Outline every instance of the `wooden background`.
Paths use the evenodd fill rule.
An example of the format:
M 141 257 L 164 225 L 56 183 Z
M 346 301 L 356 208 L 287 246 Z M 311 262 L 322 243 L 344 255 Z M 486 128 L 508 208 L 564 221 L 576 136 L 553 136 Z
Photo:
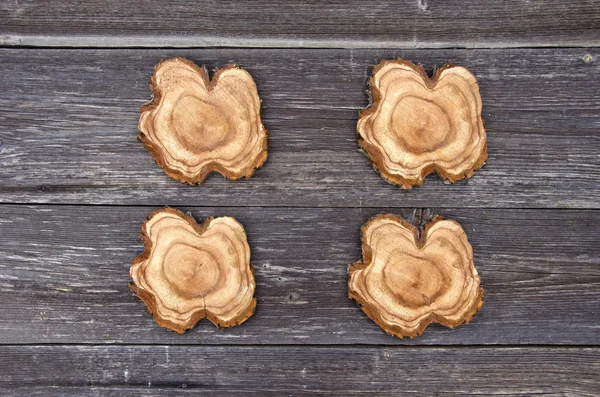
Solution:
M 206 395 L 353 395 L 367 392 L 376 395 L 600 395 L 600 1 L 452 0 L 293 2 L 280 0 L 248 1 L 48 1 L 0 0 L 0 394 L 11 396 L 88 395 L 169 395 L 202 391 Z M 357 111 L 367 105 L 365 81 L 378 61 L 398 56 L 421 64 L 429 71 L 449 61 L 470 67 L 480 82 L 490 161 L 472 179 L 449 186 L 433 175 L 409 193 L 384 182 L 357 150 L 355 131 Z M 385 334 L 347 297 L 346 266 L 360 258 L 359 228 L 370 217 L 386 210 L 411 220 L 416 207 L 458 220 L 467 231 L 486 293 L 486 302 L 472 323 L 452 330 L 434 324 L 415 340 L 401 340 Z M 136 139 L 139 107 L 151 98 L 147 82 L 158 59 L 180 55 L 212 69 L 235 61 L 253 74 L 264 104 L 263 120 L 270 133 L 268 162 L 252 179 L 233 182 L 214 174 L 203 186 L 189 187 L 168 178 Z M 243 326 L 221 331 L 205 321 L 182 337 L 159 327 L 127 286 L 130 260 L 143 250 L 138 234 L 146 213 L 168 204 L 189 212 L 198 220 L 211 215 L 234 215 L 246 226 L 256 271 L 258 310 Z

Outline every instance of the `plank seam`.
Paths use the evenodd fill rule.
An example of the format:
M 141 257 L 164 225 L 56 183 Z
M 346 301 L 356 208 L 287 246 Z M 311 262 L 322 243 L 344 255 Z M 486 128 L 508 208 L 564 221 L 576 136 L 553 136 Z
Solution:
M 430 208 L 444 210 L 472 209 L 499 210 L 566 211 L 600 211 L 600 207 L 506 207 L 478 206 L 474 207 L 464 206 L 459 207 L 453 206 L 372 206 L 368 205 L 362 206 L 317 206 L 269 205 L 215 205 L 175 204 L 170 205 L 166 204 L 157 205 L 151 204 L 121 204 L 71 203 L 56 203 L 34 202 L 0 202 L 0 207 L 4 206 L 25 207 L 96 207 L 119 208 L 188 208 L 192 209 L 215 208 L 279 209 L 319 209 L 323 210 L 332 209 L 403 209 L 412 210 L 416 208 Z
M 134 344 L 130 343 L 26 343 L 16 344 L 0 344 L 0 348 L 5 347 L 113 347 L 178 347 L 187 348 L 191 347 L 210 348 L 267 348 L 265 349 L 288 348 L 357 349 L 388 348 L 409 349 L 513 349 L 517 348 L 538 349 L 600 349 L 600 345 L 596 344 L 583 345 L 579 344 L 572 345 L 566 344 L 484 344 L 459 345 L 453 344 L 446 345 L 442 344 L 422 345 L 368 344 L 175 344 L 153 343 Z
M 491 43 L 486 41 L 466 43 L 454 42 L 433 42 L 374 40 L 331 40 L 267 39 L 239 37 L 235 38 L 207 36 L 164 36 L 160 37 L 144 36 L 75 36 L 13 35 L 0 33 L 0 48 L 42 48 L 65 49 L 99 49 L 103 48 L 118 49 L 153 49 L 170 48 L 193 49 L 209 48 L 272 49 L 492 49 L 585 48 L 600 47 L 600 40 L 583 41 L 569 40 L 559 44 L 553 41 L 535 43 L 526 41 L 511 41 Z

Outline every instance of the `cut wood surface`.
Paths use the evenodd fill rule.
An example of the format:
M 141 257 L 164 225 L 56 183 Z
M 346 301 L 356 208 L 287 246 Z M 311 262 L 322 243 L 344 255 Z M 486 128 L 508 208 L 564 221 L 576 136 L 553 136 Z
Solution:
M 168 3 L 144 0 L 119 1 L 115 0 L 92 0 L 28 1 L 0 0 L 0 44 L 8 45 L 164 47 L 168 46 L 303 47 L 406 47 L 482 47 L 583 46 L 600 45 L 600 2 L 593 0 L 570 2 L 559 0 L 487 0 L 483 3 L 464 0 L 399 0 L 308 2 L 299 3 L 282 0 L 266 0 L 240 3 L 234 0 L 188 2 L 184 0 L 173 0 Z
M 467 68 L 448 64 L 436 70 L 430 79 L 422 67 L 402 59 L 383 61 L 376 66 L 369 81 L 369 93 L 372 101 L 366 109 L 360 112 L 357 124 L 358 142 L 376 168 L 387 181 L 407 189 L 420 185 L 428 174 L 435 172 L 443 179 L 452 182 L 469 177 L 483 165 L 488 156 L 485 131 L 481 117 L 482 103 L 476 78 Z
M 150 84 L 154 97 L 151 103 L 142 106 L 139 124 L 139 138 L 158 164 L 172 178 L 191 184 L 200 183 L 212 172 L 218 172 L 229 179 L 249 178 L 267 159 L 267 132 L 260 119 L 260 101 L 255 84 L 248 72 L 232 64 L 219 69 L 210 80 L 207 70 L 184 58 L 173 58 L 161 61 L 156 65 Z
M 303 396 L 326 395 L 350 396 L 367 394 L 381 396 L 416 395 L 439 395 L 474 396 L 492 395 L 515 396 L 598 396 L 597 375 L 600 371 L 600 353 L 598 348 L 523 347 L 519 348 L 425 348 L 401 347 L 323 347 L 308 346 L 262 347 L 172 346 L 156 345 L 152 346 L 0 346 L 0 361 L 7 363 L 0 378 L 0 389 L 8 396 L 101 394 L 114 396 L 145 395 L 171 396 L 178 392 L 199 393 L 214 396 L 245 395 L 268 396 Z
M 480 279 L 473 262 L 473 250 L 462 227 L 457 222 L 437 216 L 427 223 L 421 235 L 419 229 L 401 218 L 390 214 L 381 214 L 370 219 L 362 228 L 361 236 L 363 260 L 350 266 L 348 285 L 350 297 L 356 300 L 367 315 L 387 332 L 402 338 L 419 336 L 430 323 L 439 323 L 451 328 L 470 321 L 483 303 L 483 290 L 480 286 Z
M 180 333 L 194 327 L 199 320 L 206 318 L 218 327 L 229 327 L 243 323 L 253 314 L 256 304 L 254 296 L 255 284 L 250 258 L 250 249 L 243 226 L 232 217 L 208 218 L 201 226 L 191 217 L 169 207 L 151 212 L 141 228 L 145 252 L 133 259 L 130 272 L 133 283 L 129 285 L 135 293 L 147 306 L 150 312 L 161 326 Z
M 600 97 L 594 82 L 600 73 L 599 53 L 596 49 L 464 50 L 251 50 L 247 49 L 177 50 L 77 50 L 1 49 L 0 71 L 0 203 L 64 203 L 152 205 L 275 206 L 393 207 L 412 206 L 521 208 L 525 207 L 600 208 L 600 139 Z M 356 130 L 357 112 L 369 103 L 364 86 L 375 64 L 399 56 L 424 65 L 429 69 L 452 61 L 467 66 L 477 77 L 483 100 L 483 114 L 488 137 L 489 167 L 483 167 L 473 178 L 448 185 L 431 174 L 424 185 L 406 193 L 384 181 L 357 150 Z M 212 68 L 236 61 L 253 75 L 263 102 L 263 123 L 269 130 L 269 160 L 250 180 L 230 181 L 214 174 L 201 186 L 191 188 L 166 177 L 135 138 L 140 107 L 151 95 L 147 85 L 150 72 L 159 59 L 179 55 Z
M 347 266 L 361 257 L 360 227 L 383 209 L 372 208 L 324 209 L 294 208 L 178 208 L 198 219 L 214 216 L 233 216 L 245 226 L 251 249 L 256 281 L 257 312 L 241 326 L 218 331 L 210 323 L 202 322 L 184 335 L 178 335 L 157 326 L 141 301 L 134 296 L 127 285 L 131 259 L 141 252 L 140 223 L 152 208 L 107 206 L 2 205 L 0 219 L 0 343 L 107 343 L 222 344 L 379 344 L 445 345 L 500 344 L 600 344 L 597 309 L 600 298 L 600 245 L 596 231 L 600 222 L 600 212 L 585 210 L 549 210 L 437 209 L 429 211 L 461 222 L 474 251 L 474 258 L 486 295 L 484 307 L 468 325 L 451 329 L 433 324 L 418 338 L 402 340 L 388 335 L 365 315 L 348 295 Z M 408 220 L 412 219 L 413 211 L 409 209 L 384 209 Z

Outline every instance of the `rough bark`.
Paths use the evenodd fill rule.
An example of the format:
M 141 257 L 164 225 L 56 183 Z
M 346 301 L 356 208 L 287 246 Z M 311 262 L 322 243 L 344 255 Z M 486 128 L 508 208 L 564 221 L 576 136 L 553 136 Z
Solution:
M 202 225 L 198 225 L 194 219 L 174 209 L 166 208 L 150 213 L 142 227 L 142 237 L 145 247 L 144 253 L 132 260 L 130 274 L 133 281 L 130 286 L 135 293 L 147 306 L 157 323 L 178 333 L 183 333 L 205 317 L 218 327 L 228 327 L 240 324 L 252 315 L 256 305 L 253 269 L 250 263 L 250 250 L 243 226 L 231 217 L 208 218 Z
M 249 178 L 267 159 L 267 131 L 262 123 L 260 115 L 261 103 L 255 83 L 249 73 L 236 65 L 230 64 L 217 71 L 211 81 L 206 70 L 183 58 L 173 58 L 159 62 L 156 66 L 150 84 L 154 97 L 152 101 L 141 108 L 138 137 L 154 158 L 157 164 L 172 178 L 190 184 L 201 183 L 211 172 L 217 172 L 230 179 Z
M 477 81 L 474 75 L 464 67 L 448 64 L 437 70 L 431 80 L 421 67 L 405 60 L 385 60 L 375 67 L 369 82 L 369 92 L 373 103 L 359 114 L 357 129 L 360 147 L 364 150 L 375 167 L 387 181 L 407 189 L 420 185 L 428 174 L 436 172 L 444 179 L 452 182 L 472 176 L 487 160 L 486 134 L 481 116 L 482 104 Z
M 436 217 L 426 225 L 421 237 L 417 228 L 400 218 L 389 214 L 381 214 L 368 221 L 362 228 L 362 241 L 363 261 L 350 265 L 348 286 L 350 298 L 355 299 L 367 315 L 387 332 L 400 337 L 414 337 L 422 333 L 428 324 L 435 322 L 452 328 L 471 320 L 483 303 L 483 290 L 480 286 L 480 278 L 474 266 L 472 248 L 463 229 L 457 222 Z

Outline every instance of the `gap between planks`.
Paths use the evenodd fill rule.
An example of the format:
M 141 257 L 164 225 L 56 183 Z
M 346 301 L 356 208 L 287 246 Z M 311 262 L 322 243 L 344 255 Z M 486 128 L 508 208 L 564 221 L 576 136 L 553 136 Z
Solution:
M 197 343 L 193 344 L 188 343 L 182 344 L 148 343 L 110 343 L 112 342 L 101 343 L 5 343 L 0 342 L 0 347 L 77 347 L 84 348 L 88 347 L 92 348 L 101 347 L 131 347 L 135 348 L 144 347 L 172 347 L 183 348 L 187 347 L 204 348 L 225 348 L 229 347 L 238 348 L 262 348 L 266 349 L 283 348 L 344 349 L 373 349 L 380 348 L 404 350 L 425 349 L 423 350 L 442 349 L 458 349 L 463 350 L 474 349 L 483 349 L 508 350 L 517 348 L 530 349 L 600 349 L 600 345 L 594 344 L 587 345 L 583 344 L 570 345 L 568 344 L 472 344 L 468 345 L 452 344 L 411 345 L 407 344 L 387 344 L 383 343 L 373 344 L 292 344 L 288 343 L 266 344 L 249 343 L 245 344 L 216 344 L 212 343 L 202 344 Z
M 600 40 L 581 41 L 577 40 L 569 40 L 562 42 L 550 41 L 533 44 L 529 41 L 508 41 L 492 42 L 486 41 L 465 43 L 429 41 L 352 40 L 278 39 L 267 39 L 243 37 L 234 38 L 207 36 L 163 36 L 159 37 L 143 36 L 123 36 L 119 37 L 101 36 L 77 36 L 9 35 L 0 36 L 0 48 L 42 48 L 65 49 L 144 49 L 177 48 L 184 49 L 223 48 L 308 49 L 525 49 L 548 48 L 583 48 L 600 47 Z
M 519 207 L 465 206 L 429 206 L 425 207 L 421 206 L 366 205 L 364 206 L 359 205 L 333 206 L 329 205 L 319 206 L 296 206 L 287 204 L 281 205 L 218 205 L 176 204 L 165 204 L 161 205 L 145 204 L 76 203 L 59 203 L 37 202 L 0 202 L 0 207 L 4 206 L 39 207 L 37 206 L 52 207 L 102 207 L 125 208 L 180 208 L 193 209 L 216 208 L 236 208 L 259 209 L 265 208 L 282 209 L 370 209 L 379 209 L 383 210 L 396 209 L 412 210 L 420 208 L 425 209 L 442 210 L 479 209 L 516 211 L 514 210 L 537 211 L 600 211 L 600 208 L 581 208 L 559 207 Z

